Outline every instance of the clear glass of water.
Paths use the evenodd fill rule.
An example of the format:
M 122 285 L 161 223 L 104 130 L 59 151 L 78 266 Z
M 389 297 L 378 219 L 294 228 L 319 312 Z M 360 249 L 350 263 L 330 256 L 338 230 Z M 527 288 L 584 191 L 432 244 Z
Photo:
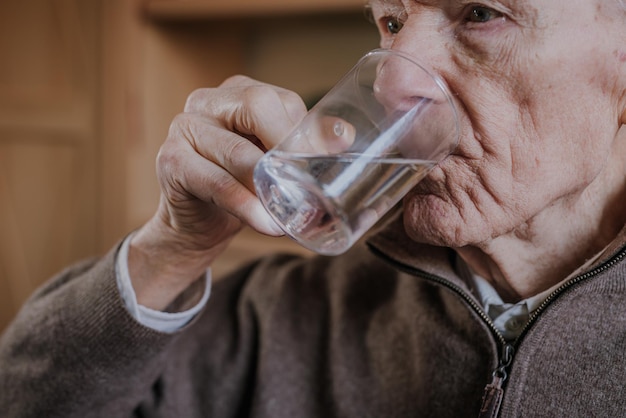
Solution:
M 286 234 L 305 247 L 321 254 L 336 255 L 346 251 L 442 160 L 455 149 L 459 136 L 458 116 L 449 92 L 442 80 L 409 56 L 395 51 L 379 49 L 365 55 L 308 113 L 288 137 L 262 157 L 255 168 L 254 179 L 257 194 L 266 209 Z

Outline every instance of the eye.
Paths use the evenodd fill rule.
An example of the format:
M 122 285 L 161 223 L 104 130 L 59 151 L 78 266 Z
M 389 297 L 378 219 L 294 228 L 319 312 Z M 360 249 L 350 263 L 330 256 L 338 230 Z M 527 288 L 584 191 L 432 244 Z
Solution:
M 503 14 L 492 9 L 484 6 L 478 5 L 473 5 L 468 8 L 465 19 L 467 22 L 474 23 L 485 23 L 491 21 L 495 19 L 504 18 Z
M 394 35 L 398 33 L 399 33 L 403 26 L 403 23 L 397 18 L 390 17 L 385 20 L 385 28 L 387 32 Z

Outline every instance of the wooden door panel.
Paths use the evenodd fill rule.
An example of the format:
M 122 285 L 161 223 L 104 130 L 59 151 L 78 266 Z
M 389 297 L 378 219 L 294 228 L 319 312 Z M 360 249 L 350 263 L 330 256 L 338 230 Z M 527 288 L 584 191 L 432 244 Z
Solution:
M 6 325 L 19 307 L 38 285 L 67 264 L 94 253 L 96 248 L 97 196 L 97 149 L 98 135 L 96 111 L 98 98 L 97 71 L 99 48 L 97 29 L 98 8 L 96 1 L 65 0 L 25 0 L 18 2 L 0 2 L 0 152 L 0 331 Z

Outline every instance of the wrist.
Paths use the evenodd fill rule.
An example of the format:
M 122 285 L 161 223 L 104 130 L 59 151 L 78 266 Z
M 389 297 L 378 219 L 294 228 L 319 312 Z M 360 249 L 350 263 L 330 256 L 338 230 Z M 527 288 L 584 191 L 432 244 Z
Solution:
M 213 248 L 201 250 L 190 248 L 184 240 L 161 225 L 155 225 L 156 221 L 152 220 L 134 234 L 130 241 L 128 257 L 128 265 L 130 278 L 139 304 L 154 310 L 163 310 L 171 304 L 178 296 L 204 275 L 214 259 L 223 249 L 227 243 L 223 243 Z

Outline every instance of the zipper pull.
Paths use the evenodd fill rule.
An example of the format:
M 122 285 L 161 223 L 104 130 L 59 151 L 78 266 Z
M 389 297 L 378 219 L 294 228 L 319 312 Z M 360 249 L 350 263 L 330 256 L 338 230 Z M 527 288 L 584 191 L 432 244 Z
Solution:
M 492 382 L 485 387 L 483 395 L 479 418 L 496 418 L 499 413 L 504 393 L 503 385 L 508 377 L 507 369 L 511 365 L 514 354 L 514 347 L 509 344 L 504 344 L 502 351 L 502 355 L 498 367 L 492 374 L 493 377 Z

